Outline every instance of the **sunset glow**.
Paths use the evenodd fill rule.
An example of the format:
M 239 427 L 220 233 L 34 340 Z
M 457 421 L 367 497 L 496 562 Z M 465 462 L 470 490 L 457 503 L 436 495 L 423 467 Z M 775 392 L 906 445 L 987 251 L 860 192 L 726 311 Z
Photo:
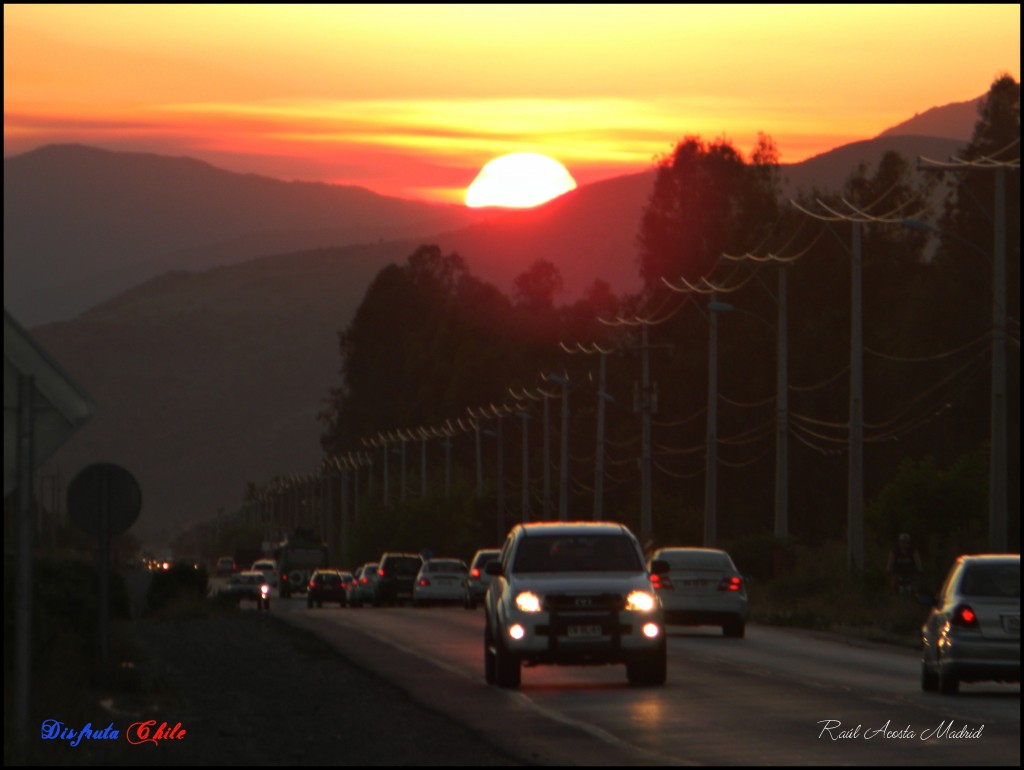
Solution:
M 472 207 L 496 206 L 522 208 L 537 206 L 576 188 L 576 183 L 566 169 L 554 159 L 535 153 L 514 153 L 499 157 L 485 165 L 466 191 L 466 205 Z
M 866 139 L 931 107 L 976 98 L 1004 71 L 1019 79 L 1019 5 L 956 5 L 694 5 L 484 5 L 432 6 L 324 5 L 4 5 L 5 156 L 53 143 L 83 143 L 111 149 L 196 157 L 230 170 L 363 186 L 382 194 L 458 203 L 484 163 L 500 155 L 534 151 L 560 160 L 579 184 L 643 170 L 686 135 L 728 139 L 744 153 L 752 148 L 760 130 L 775 139 L 784 163 L 795 162 L 846 143 Z

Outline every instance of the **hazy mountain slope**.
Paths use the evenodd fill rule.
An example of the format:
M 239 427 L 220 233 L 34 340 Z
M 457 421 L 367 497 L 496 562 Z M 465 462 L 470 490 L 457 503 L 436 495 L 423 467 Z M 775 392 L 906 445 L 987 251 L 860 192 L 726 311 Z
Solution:
M 979 116 L 979 109 L 985 97 L 983 95 L 969 101 L 954 103 L 932 108 L 882 132 L 880 136 L 906 135 L 940 137 L 965 142 L 970 139 Z
M 438 236 L 435 240 L 446 252 L 455 251 L 464 257 L 473 272 L 510 293 L 515 278 L 540 258 L 557 265 L 562 274 L 566 292 L 560 299 L 566 302 L 574 299 L 597 279 L 606 280 L 618 294 L 636 291 L 641 287 L 635 257 L 635 241 L 638 225 L 653 183 L 654 171 L 649 171 L 586 185 L 537 208 L 495 214 L 489 221 L 458 231 Z
M 945 159 L 967 144 L 967 139 L 958 140 L 926 136 L 904 135 L 885 135 L 869 140 L 848 144 L 808 159 L 798 164 L 782 165 L 781 174 L 785 180 L 785 190 L 788 195 L 794 196 L 801 192 L 822 191 L 838 191 L 860 163 L 864 163 L 870 173 L 886 152 L 898 152 L 912 163 L 919 155 L 937 159 Z
M 480 218 L 474 210 L 385 197 L 361 188 L 280 180 L 225 171 L 194 159 L 109 151 L 74 145 L 49 146 L 4 160 L 4 300 L 6 308 L 26 326 L 50 320 L 66 319 L 146 279 L 174 269 L 202 269 L 256 257 L 320 247 L 394 239 L 463 226 Z
M 30 332 L 96 402 L 98 411 L 52 458 L 66 484 L 80 468 L 100 460 L 119 463 L 136 475 L 143 489 L 143 510 L 135 530 L 147 539 L 161 540 L 186 522 L 209 517 L 220 507 L 238 506 L 248 480 L 262 484 L 278 473 L 310 472 L 321 458 L 317 416 L 330 387 L 340 383 L 337 332 L 346 327 L 368 284 L 384 265 L 405 258 L 413 246 L 391 244 L 328 250 L 253 261 L 200 273 L 175 273 L 156 279 L 88 312 L 73 321 L 38 326 Z

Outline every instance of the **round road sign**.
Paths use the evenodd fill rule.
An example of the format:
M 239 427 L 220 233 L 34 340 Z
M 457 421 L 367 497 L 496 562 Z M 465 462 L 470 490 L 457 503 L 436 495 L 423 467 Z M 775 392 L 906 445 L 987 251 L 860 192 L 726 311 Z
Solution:
M 139 485 L 131 473 L 118 465 L 107 463 L 98 463 L 89 466 L 78 473 L 69 485 L 67 493 L 67 506 L 72 521 L 87 533 L 100 537 L 104 534 L 104 519 L 106 519 L 106 533 L 111 538 L 126 532 L 136 520 L 141 510 L 142 495 Z

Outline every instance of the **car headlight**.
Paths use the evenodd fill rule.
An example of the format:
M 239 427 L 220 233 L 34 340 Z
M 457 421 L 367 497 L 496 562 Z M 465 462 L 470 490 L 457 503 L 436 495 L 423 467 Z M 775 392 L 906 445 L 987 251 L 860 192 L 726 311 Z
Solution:
M 630 611 L 649 612 L 655 608 L 656 604 L 655 597 L 649 592 L 641 590 L 636 590 L 627 595 L 626 605 L 625 609 Z
M 518 594 L 515 600 L 516 607 L 521 611 L 527 613 L 535 613 L 541 611 L 541 602 L 539 597 L 534 593 L 530 591 L 526 591 Z

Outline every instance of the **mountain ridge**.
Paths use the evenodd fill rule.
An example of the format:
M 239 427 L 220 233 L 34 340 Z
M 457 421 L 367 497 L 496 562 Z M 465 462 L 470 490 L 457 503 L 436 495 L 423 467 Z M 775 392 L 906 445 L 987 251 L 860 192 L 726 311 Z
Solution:
M 330 389 L 340 383 L 338 334 L 348 324 L 370 281 L 385 265 L 403 261 L 420 243 L 437 243 L 444 252 L 459 251 L 474 274 L 507 290 L 511 279 L 538 258 L 548 258 L 575 284 L 604 277 L 618 294 L 629 290 L 629 277 L 638 285 L 633 248 L 638 217 L 647 199 L 655 169 L 588 185 L 534 210 L 472 213 L 473 219 L 439 223 L 433 235 L 368 239 L 361 243 L 333 244 L 207 265 L 201 269 L 167 268 L 83 310 L 73 319 L 25 326 L 98 404 L 96 415 L 50 460 L 66 480 L 79 468 L 98 460 L 120 463 L 134 472 L 144 489 L 144 511 L 135 529 L 146 540 L 168 543 L 179 528 L 240 504 L 247 483 L 263 484 L 276 474 L 306 473 L 320 461 L 318 414 Z M 844 146 L 781 170 L 793 189 L 814 189 L 824 177 L 840 182 L 855 169 L 848 160 L 871 162 L 888 148 L 928 145 L 930 152 L 958 145 L 950 139 L 896 134 Z M 5 283 L 8 274 L 6 172 L 5 159 Z M 201 258 L 205 245 L 183 246 L 192 261 Z

